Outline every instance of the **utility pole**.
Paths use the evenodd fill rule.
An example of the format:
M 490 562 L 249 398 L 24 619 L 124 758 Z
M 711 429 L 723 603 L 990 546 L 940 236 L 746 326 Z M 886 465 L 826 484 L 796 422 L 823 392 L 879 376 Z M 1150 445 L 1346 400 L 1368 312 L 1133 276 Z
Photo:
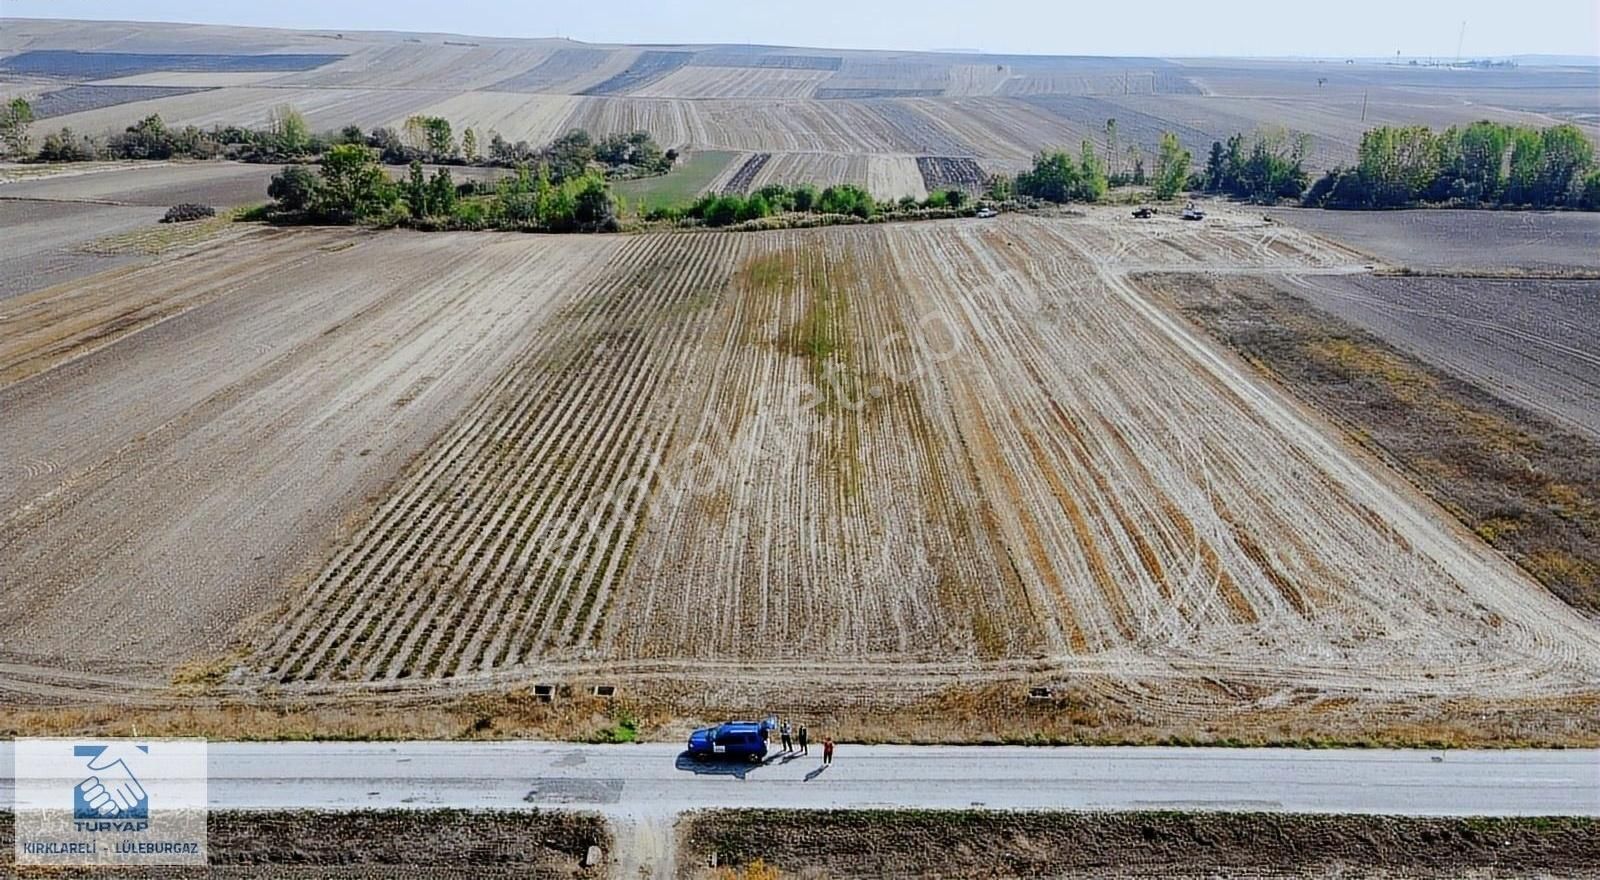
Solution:
M 1467 22 L 1464 20 L 1461 25 L 1460 33 L 1458 37 L 1458 43 L 1455 61 L 1456 66 L 1460 67 L 1462 55 L 1462 49 Z
M 1363 101 L 1361 117 L 1361 122 L 1365 123 L 1367 114 L 1368 96 L 1368 92 L 1364 90 L 1363 97 Z

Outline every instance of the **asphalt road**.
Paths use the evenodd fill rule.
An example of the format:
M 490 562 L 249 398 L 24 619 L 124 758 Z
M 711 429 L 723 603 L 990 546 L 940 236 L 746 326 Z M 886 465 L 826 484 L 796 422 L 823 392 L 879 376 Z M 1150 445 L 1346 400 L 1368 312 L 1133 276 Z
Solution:
M 497 743 L 212 743 L 208 751 L 210 802 L 217 809 L 495 808 L 566 807 L 645 817 L 702 807 L 1107 809 L 1251 810 L 1429 815 L 1600 815 L 1600 751 L 1450 751 L 1230 749 L 840 746 L 833 766 L 823 770 L 817 746 L 809 757 L 776 756 L 763 765 L 702 764 L 688 759 L 672 744 L 609 746 L 513 742 Z M 0 805 L 12 803 L 12 747 L 0 742 Z

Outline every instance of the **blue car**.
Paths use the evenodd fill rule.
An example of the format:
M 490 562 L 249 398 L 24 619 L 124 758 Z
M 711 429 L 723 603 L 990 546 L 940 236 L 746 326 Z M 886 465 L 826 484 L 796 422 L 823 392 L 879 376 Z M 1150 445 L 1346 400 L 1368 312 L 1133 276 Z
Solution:
M 714 758 L 758 762 L 764 759 L 768 750 L 767 741 L 768 733 L 776 726 L 772 719 L 759 722 L 743 722 L 731 721 L 720 726 L 696 730 L 689 737 L 687 751 L 691 757 L 702 760 Z

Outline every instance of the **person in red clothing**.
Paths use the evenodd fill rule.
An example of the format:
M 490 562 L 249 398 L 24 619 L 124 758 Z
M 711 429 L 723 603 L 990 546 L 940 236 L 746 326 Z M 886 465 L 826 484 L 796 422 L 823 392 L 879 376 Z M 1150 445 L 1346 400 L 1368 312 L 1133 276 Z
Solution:
M 823 765 L 831 765 L 833 758 L 835 745 L 833 740 L 830 735 L 823 740 Z

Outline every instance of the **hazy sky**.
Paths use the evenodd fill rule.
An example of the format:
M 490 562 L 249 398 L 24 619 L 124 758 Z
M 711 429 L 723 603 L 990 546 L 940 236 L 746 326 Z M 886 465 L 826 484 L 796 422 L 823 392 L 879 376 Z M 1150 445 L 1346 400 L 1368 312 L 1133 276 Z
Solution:
M 209 0 L 0 0 L 0 12 L 7 16 L 176 21 L 324 29 L 379 29 L 503 36 L 563 36 L 594 42 L 717 42 L 902 49 L 962 48 L 998 52 L 1120 55 L 1258 55 L 1385 56 L 1393 55 L 1454 57 L 1462 22 L 1467 21 L 1463 55 L 1478 56 L 1535 53 L 1600 55 L 1600 4 L 1593 0 L 1351 0 L 1322 4 L 1275 0 L 1142 0 L 1092 3 L 1052 0 L 812 0 L 805 2 L 761 2 L 757 0 L 609 0 L 605 2 L 491 2 L 487 0 L 411 3 L 382 0 L 285 0 L 227 3 Z

